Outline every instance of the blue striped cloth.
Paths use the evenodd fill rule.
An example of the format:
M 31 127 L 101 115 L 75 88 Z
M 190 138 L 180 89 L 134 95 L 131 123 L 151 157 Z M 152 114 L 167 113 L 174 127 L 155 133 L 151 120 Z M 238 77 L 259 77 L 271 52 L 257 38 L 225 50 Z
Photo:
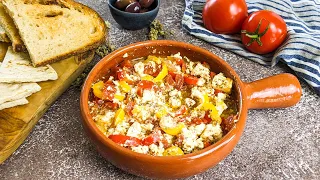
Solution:
M 205 29 L 202 20 L 202 10 L 206 1 L 207 0 L 186 0 L 186 7 L 182 21 L 183 28 L 186 29 L 189 33 L 214 45 L 231 51 L 246 58 L 264 65 L 273 66 L 278 62 L 281 61 L 288 65 L 297 75 L 308 83 L 316 92 L 320 97 L 320 14 L 320 2 L 316 0 L 246 0 L 249 13 L 264 9 L 273 11 L 283 17 L 288 27 L 288 34 L 287 38 L 281 47 L 273 53 L 263 55 L 259 55 L 248 52 L 242 44 L 240 39 L 240 35 L 229 35 L 215 34 Z

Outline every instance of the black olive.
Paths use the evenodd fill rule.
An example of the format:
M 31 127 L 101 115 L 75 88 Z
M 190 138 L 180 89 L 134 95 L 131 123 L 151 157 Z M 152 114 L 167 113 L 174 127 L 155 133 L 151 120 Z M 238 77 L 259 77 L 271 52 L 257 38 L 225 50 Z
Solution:
M 141 8 L 140 4 L 138 2 L 134 2 L 130 4 L 126 7 L 125 11 L 128 12 L 135 13 L 139 13 Z
M 117 0 L 115 3 L 115 7 L 121 10 L 125 9 L 128 5 L 134 2 L 138 2 L 135 0 Z
M 141 7 L 146 8 L 150 7 L 151 5 L 154 1 L 155 0 L 139 0 L 139 2 L 141 6 Z

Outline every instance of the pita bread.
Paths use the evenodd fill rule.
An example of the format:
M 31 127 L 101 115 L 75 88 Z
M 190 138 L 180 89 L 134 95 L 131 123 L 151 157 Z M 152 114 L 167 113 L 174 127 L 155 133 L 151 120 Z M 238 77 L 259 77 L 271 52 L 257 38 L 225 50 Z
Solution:
M 0 62 L 2 62 L 4 58 L 8 48 L 8 43 L 6 43 L 0 42 Z
M 4 83 L 0 83 L 0 95 L 1 93 L 0 100 L 0 104 L 1 104 L 8 101 L 12 101 L 30 96 L 32 94 L 41 90 L 41 87 L 36 83 L 24 83 L 14 84 Z
M 27 53 L 19 52 L 20 53 L 13 52 L 12 46 L 11 48 L 10 46 L 7 51 L 6 55 L 0 68 L 0 82 L 12 83 L 23 82 L 37 82 L 50 80 L 54 80 L 58 79 L 58 76 L 55 70 L 49 65 L 44 66 L 40 67 L 34 67 Z
M 12 101 L 6 102 L 2 104 L 0 104 L 0 110 L 13 107 L 26 104 L 28 103 L 28 100 L 25 98 L 21 98 L 23 99 L 20 99 Z
M 10 40 L 6 34 L 6 33 L 2 26 L 0 26 L 0 41 L 3 42 L 10 42 Z

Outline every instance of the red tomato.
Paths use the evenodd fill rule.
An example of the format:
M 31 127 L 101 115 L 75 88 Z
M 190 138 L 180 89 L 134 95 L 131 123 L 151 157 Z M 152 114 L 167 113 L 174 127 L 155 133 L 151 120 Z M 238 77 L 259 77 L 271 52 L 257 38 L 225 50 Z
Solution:
M 155 134 L 151 134 L 142 140 L 142 144 L 148 146 L 157 142 L 160 141 L 160 137 L 159 134 L 153 133 Z
M 143 90 L 147 89 L 148 90 L 153 88 L 154 84 L 152 81 L 145 80 L 141 80 L 137 85 L 138 86 L 137 90 L 137 94 L 140 96 L 144 95 L 143 94 Z
M 178 109 L 175 113 L 175 116 L 179 116 L 184 114 L 187 110 L 187 107 L 184 105 L 182 105 L 179 110 Z
M 129 101 L 126 106 L 125 108 L 125 112 L 129 115 L 132 116 L 132 111 L 134 108 L 135 102 L 133 101 Z
M 115 92 L 116 94 L 116 89 L 114 84 L 111 82 L 106 82 L 103 90 L 102 98 L 103 100 L 107 100 L 112 101 L 114 97 Z
M 275 50 L 282 44 L 285 39 L 287 35 L 287 27 L 285 21 L 277 14 L 271 11 L 266 10 L 262 10 L 253 13 L 245 20 L 242 26 L 241 35 L 242 42 L 249 51 L 259 54 L 264 54 L 269 53 Z
M 211 78 L 215 76 L 217 74 L 214 72 L 210 72 L 210 76 Z
M 181 89 L 184 83 L 184 79 L 182 75 L 180 74 L 176 74 L 175 79 L 175 88 L 179 90 Z
M 197 77 L 189 75 L 185 75 L 184 78 L 184 82 L 185 80 L 186 84 L 191 85 L 197 85 L 198 79 Z
M 117 68 L 116 73 L 116 77 L 117 75 L 118 80 L 123 81 L 121 80 L 126 80 L 126 74 L 124 70 L 120 68 Z
M 121 65 L 119 66 L 123 67 L 132 68 L 133 66 L 132 62 L 129 60 L 125 60 L 119 64 Z
M 110 135 L 108 138 L 112 140 L 114 142 L 121 145 L 134 146 L 138 146 L 142 144 L 141 140 L 137 138 L 129 136 L 121 135 Z
M 241 26 L 244 21 L 248 15 L 247 10 L 247 6 L 245 0 L 208 0 L 205 5 L 202 14 L 203 22 L 206 28 L 211 31 L 218 34 L 228 34 L 239 33 L 241 29 Z
M 166 83 L 172 86 L 176 83 L 175 82 L 173 79 L 172 75 L 169 73 L 166 77 L 165 79 Z

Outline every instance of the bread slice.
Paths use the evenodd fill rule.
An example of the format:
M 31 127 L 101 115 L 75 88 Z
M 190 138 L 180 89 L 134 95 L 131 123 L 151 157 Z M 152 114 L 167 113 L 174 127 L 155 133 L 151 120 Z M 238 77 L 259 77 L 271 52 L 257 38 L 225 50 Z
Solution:
M 0 104 L 0 110 L 3 110 L 4 109 L 13 107 L 26 104 L 28 103 L 28 100 L 26 98 L 22 98 L 17 100 L 6 102 L 5 102 L 2 104 Z
M 105 41 L 106 33 L 106 26 L 104 20 L 93 10 L 86 6 L 71 0 L 3 0 L 3 4 L 6 10 L 14 21 L 19 31 L 21 37 L 30 55 L 31 60 L 35 66 L 39 66 L 43 65 L 67 58 L 71 56 L 79 54 L 95 48 Z
M 49 65 L 38 67 L 34 67 L 32 64 L 28 54 L 22 52 L 18 53 L 14 52 L 13 51 L 12 47 L 9 47 L 7 51 L 6 55 L 0 67 L 0 82 L 12 83 L 23 82 L 37 82 L 50 80 L 54 80 L 58 79 L 58 76 L 55 70 Z
M 17 29 L 12 19 L 6 12 L 1 2 L 0 4 L 0 25 L 5 31 L 7 36 L 8 36 L 12 43 L 13 48 L 15 52 L 19 52 L 26 51 L 26 49 Z
M 3 26 L 0 26 L 0 42 L 11 42 L 7 35 L 6 34 L 5 30 L 1 27 Z

